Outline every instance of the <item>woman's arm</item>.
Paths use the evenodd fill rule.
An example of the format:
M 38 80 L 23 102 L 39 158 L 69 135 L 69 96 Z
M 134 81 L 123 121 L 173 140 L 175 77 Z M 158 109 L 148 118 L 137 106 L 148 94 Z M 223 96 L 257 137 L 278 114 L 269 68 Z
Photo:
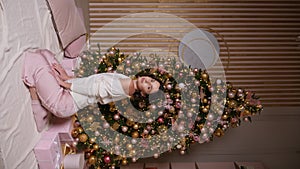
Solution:
M 50 72 L 56 79 L 59 85 L 67 89 L 71 89 L 71 85 L 73 84 L 70 83 L 65 81 L 73 78 L 75 77 L 69 76 L 68 76 L 64 69 L 59 65 L 55 64 L 53 64 L 52 67 L 52 71 Z
M 52 65 L 52 69 L 56 71 L 58 73 L 57 76 L 61 79 L 65 81 L 71 79 L 75 78 L 73 77 L 75 76 L 69 76 L 64 69 L 60 64 L 53 63 Z
M 58 82 L 60 86 L 61 86 L 67 89 L 71 89 L 71 85 L 73 84 L 63 81 L 59 82 Z

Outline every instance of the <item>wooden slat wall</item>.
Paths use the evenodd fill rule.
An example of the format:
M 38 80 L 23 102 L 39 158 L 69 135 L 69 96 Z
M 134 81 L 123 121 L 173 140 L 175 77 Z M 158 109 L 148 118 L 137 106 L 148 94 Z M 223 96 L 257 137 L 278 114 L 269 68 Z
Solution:
M 132 13 L 147 12 L 160 12 L 173 14 L 185 19 L 199 27 L 212 32 L 219 41 L 221 49 L 220 57 L 225 66 L 228 62 L 227 51 L 225 44 L 222 40 L 221 36 L 225 39 L 230 51 L 229 68 L 225 67 L 227 80 L 232 82 L 234 86 L 238 86 L 255 91 L 260 96 L 264 106 L 300 106 L 300 0 L 246 0 L 242 1 L 232 0 L 228 1 L 212 0 L 152 0 L 148 1 L 144 0 L 129 0 L 125 1 L 119 0 L 89 0 L 90 33 L 92 34 L 104 25 L 115 19 Z M 121 42 L 118 46 L 124 52 L 133 52 L 146 47 L 169 47 L 165 50 L 170 50 L 176 53 L 178 43 L 175 43 L 167 37 L 156 35 L 142 35 L 135 36 Z M 91 36 L 91 42 L 92 46 L 98 43 L 109 42 L 125 32 L 135 31 L 136 30 L 125 26 L 120 23 L 120 25 L 113 25 L 111 30 L 102 34 Z M 132 22 L 134 27 L 134 23 L 148 24 L 141 19 Z M 163 28 L 158 31 L 174 31 L 173 29 Z M 161 22 L 161 18 L 157 18 L 157 23 Z M 221 35 L 220 37 L 217 33 L 211 30 L 217 31 Z

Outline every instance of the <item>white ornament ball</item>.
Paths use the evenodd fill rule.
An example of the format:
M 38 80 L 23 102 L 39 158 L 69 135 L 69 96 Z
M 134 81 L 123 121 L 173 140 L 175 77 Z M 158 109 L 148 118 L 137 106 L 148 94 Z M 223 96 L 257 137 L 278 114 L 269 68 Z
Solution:
M 136 139 L 132 139 L 131 142 L 132 144 L 136 144 L 137 142 L 137 140 Z
M 73 141 L 72 144 L 75 148 L 76 147 L 78 143 L 79 142 Z
M 207 128 L 203 127 L 201 130 L 201 133 L 206 133 L 207 132 Z
M 181 88 L 181 89 L 185 87 L 185 84 L 183 83 L 179 83 L 179 88 Z
M 132 159 L 132 162 L 136 162 L 137 160 L 136 156 L 135 158 L 134 156 Z
M 148 134 L 149 132 L 149 131 L 145 129 L 143 132 L 144 134 Z
M 218 115 L 223 115 L 223 111 L 221 110 L 219 110 L 218 113 Z
M 211 134 L 214 133 L 215 129 L 214 131 L 214 128 L 210 127 L 209 130 L 210 135 Z
M 183 132 L 185 128 L 184 127 L 183 125 L 179 125 L 177 129 L 179 132 Z
M 114 117 L 115 120 L 119 120 L 120 118 L 121 117 L 117 114 L 115 114 Z
M 95 131 L 95 136 L 99 136 L 100 134 L 100 132 L 99 131 Z
M 106 129 L 110 127 L 109 123 L 105 122 L 104 124 L 103 122 L 103 128 L 105 128 Z
M 187 117 L 191 118 L 193 115 L 193 113 L 192 112 L 188 112 L 187 115 Z
M 115 151 L 119 151 L 120 150 L 120 146 L 118 145 L 117 145 L 114 147 Z
M 158 114 L 159 116 L 163 115 L 163 111 L 159 111 Z
M 207 120 L 211 121 L 214 120 L 214 115 L 211 113 L 210 112 L 207 116 Z
M 207 135 L 206 133 L 202 135 L 202 139 L 206 140 L 208 137 L 208 133 Z
M 128 128 L 127 126 L 122 126 L 122 130 L 123 132 L 127 132 Z

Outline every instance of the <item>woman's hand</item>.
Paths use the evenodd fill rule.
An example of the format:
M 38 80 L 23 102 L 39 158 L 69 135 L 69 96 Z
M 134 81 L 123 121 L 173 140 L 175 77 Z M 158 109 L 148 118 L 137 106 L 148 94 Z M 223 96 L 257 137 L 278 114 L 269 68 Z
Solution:
M 62 79 L 60 74 L 58 73 L 56 69 L 52 68 L 52 71 L 50 73 L 54 76 L 57 81 L 59 85 L 67 89 L 70 89 L 71 87 L 71 83 L 66 82 Z
M 73 77 L 68 76 L 66 72 L 63 67 L 59 64 L 53 63 L 52 65 L 52 69 L 56 71 L 58 74 L 56 74 L 61 80 L 65 81 L 73 78 Z

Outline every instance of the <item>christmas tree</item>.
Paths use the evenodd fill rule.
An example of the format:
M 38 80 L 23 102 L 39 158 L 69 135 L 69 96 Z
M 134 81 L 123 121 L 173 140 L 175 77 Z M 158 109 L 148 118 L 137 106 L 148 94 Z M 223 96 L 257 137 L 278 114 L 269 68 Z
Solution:
M 218 79 L 210 78 L 208 73 L 204 70 L 188 67 L 174 58 L 170 57 L 159 57 L 154 54 L 150 56 L 144 56 L 137 54 L 130 56 L 125 55 L 117 49 L 113 47 L 103 54 L 100 53 L 100 50 L 96 52 L 88 51 L 83 52 L 80 68 L 75 72 L 78 77 L 85 77 L 96 73 L 115 72 L 123 74 L 133 78 L 135 74 L 144 71 L 158 76 L 163 82 L 163 91 L 160 91 L 162 97 L 153 97 L 149 103 L 136 99 L 137 100 L 126 99 L 105 105 L 98 104 L 89 106 L 79 111 L 78 115 L 72 135 L 75 139 L 78 150 L 84 151 L 89 168 L 113 168 L 120 165 L 125 165 L 130 161 L 135 162 L 139 158 L 152 156 L 156 158 L 162 153 L 177 150 L 183 155 L 192 143 L 202 143 L 212 141 L 214 135 L 218 137 L 223 136 L 225 131 L 230 127 L 236 127 L 240 125 L 242 121 L 251 121 L 251 116 L 260 113 L 263 108 L 257 96 L 252 92 L 239 88 L 235 88 L 228 82 Z

